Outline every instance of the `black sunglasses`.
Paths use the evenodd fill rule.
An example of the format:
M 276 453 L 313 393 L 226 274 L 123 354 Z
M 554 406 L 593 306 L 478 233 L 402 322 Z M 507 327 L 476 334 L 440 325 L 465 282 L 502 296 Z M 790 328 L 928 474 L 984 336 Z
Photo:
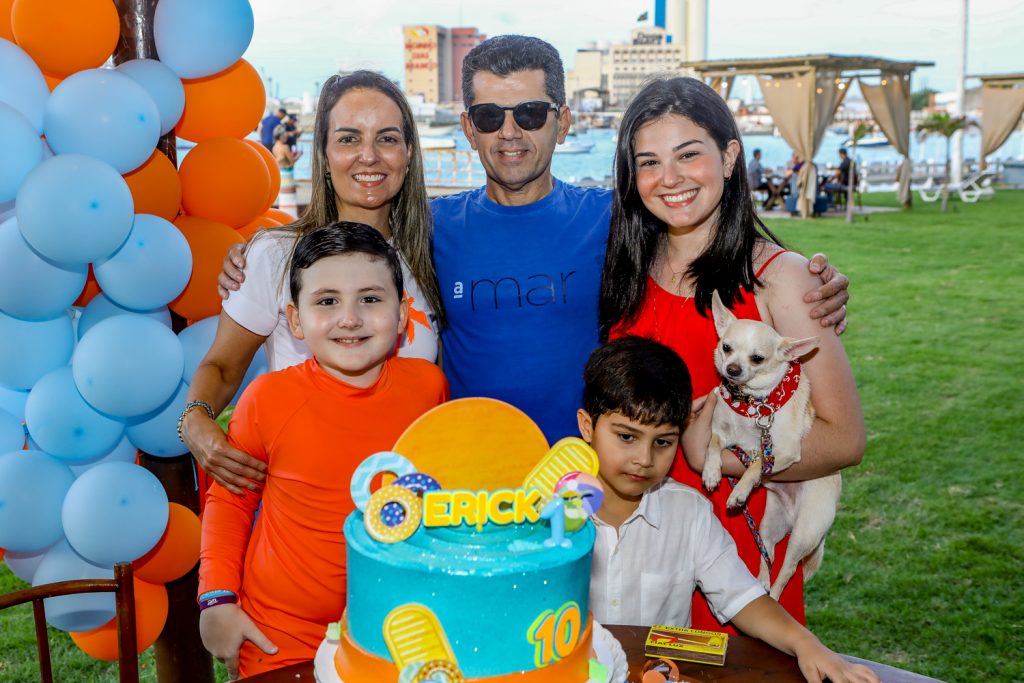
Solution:
M 467 111 L 474 126 L 481 133 L 492 133 L 500 129 L 505 122 L 505 111 L 511 111 L 515 122 L 521 129 L 531 131 L 538 130 L 546 124 L 548 111 L 559 111 L 560 107 L 554 103 L 543 101 L 530 101 L 520 103 L 512 107 L 503 107 L 494 103 L 483 103 L 470 106 Z

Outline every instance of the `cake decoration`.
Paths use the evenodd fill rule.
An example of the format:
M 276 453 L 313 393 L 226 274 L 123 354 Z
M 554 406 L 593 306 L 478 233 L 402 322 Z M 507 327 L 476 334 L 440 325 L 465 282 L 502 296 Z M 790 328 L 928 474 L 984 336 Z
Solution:
M 567 499 L 574 497 L 579 498 L 582 508 L 588 516 L 596 514 L 603 503 L 605 493 L 604 488 L 599 479 L 591 473 L 578 471 L 569 473 L 560 478 L 554 487 L 554 491 Z
M 455 656 L 443 628 L 435 614 L 427 607 L 421 604 L 410 603 L 398 607 L 391 611 L 384 620 L 383 629 L 385 642 L 398 669 L 403 672 L 413 664 L 432 663 L 440 660 L 449 662 L 454 671 L 458 672 Z M 413 678 L 417 681 L 425 681 L 427 678 Z M 423 669 L 418 669 L 418 676 Z
M 570 601 L 561 606 L 558 610 L 547 610 L 539 615 L 528 630 L 527 640 L 536 647 L 535 654 L 535 665 L 539 668 L 548 666 L 570 655 L 575 648 L 580 637 L 582 622 L 580 608 L 576 602 Z
M 553 446 L 529 473 L 523 481 L 522 488 L 538 488 L 546 496 L 554 493 L 556 484 L 562 477 L 571 472 L 585 472 L 592 475 L 597 474 L 599 465 L 596 452 L 586 442 L 576 437 L 568 437 L 560 440 Z
M 422 507 L 420 499 L 408 488 L 391 484 L 383 487 L 370 496 L 364 512 L 365 525 L 368 532 L 374 539 L 384 543 L 396 543 L 410 537 L 420 525 L 422 518 Z M 401 509 L 401 513 L 395 512 L 395 505 Z
M 398 453 L 384 451 L 370 456 L 357 467 L 352 477 L 350 485 L 350 491 L 352 499 L 358 509 L 364 512 L 371 497 L 371 483 L 376 476 L 383 473 L 389 473 L 399 477 L 416 472 L 416 468 L 410 460 Z

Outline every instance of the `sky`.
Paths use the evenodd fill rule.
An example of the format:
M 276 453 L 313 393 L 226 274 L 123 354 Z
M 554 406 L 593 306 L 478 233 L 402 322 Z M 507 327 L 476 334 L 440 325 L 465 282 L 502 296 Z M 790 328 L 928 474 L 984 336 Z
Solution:
M 376 0 L 357 3 L 340 0 L 251 0 L 255 18 L 255 33 L 245 57 L 263 74 L 272 95 L 300 97 L 304 91 L 312 92 L 337 69 L 373 68 L 401 81 L 403 77 L 402 25 L 411 24 L 438 24 L 444 26 L 475 26 L 486 35 L 521 33 L 542 37 L 560 50 L 567 69 L 572 68 L 575 50 L 591 41 L 624 42 L 644 10 L 653 20 L 653 0 L 521 0 L 509 2 L 490 0 Z M 913 89 L 928 87 L 942 91 L 955 89 L 961 42 L 960 16 L 962 0 L 709 0 L 708 59 L 716 59 L 814 54 L 861 54 L 893 59 L 935 62 L 936 66 L 915 72 Z M 1024 72 L 1024 0 L 971 0 L 969 8 L 968 74 Z

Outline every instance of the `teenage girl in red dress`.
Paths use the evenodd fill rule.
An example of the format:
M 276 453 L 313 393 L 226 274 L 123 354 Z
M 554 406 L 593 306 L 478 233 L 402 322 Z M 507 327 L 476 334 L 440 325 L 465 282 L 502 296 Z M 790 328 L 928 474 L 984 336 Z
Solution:
M 722 98 L 700 80 L 674 77 L 649 83 L 632 101 L 621 122 L 615 160 L 616 186 L 601 298 L 602 336 L 640 335 L 672 347 L 685 360 L 692 377 L 696 410 L 719 381 L 712 361 L 717 339 L 709 303 L 714 289 L 739 318 L 761 319 L 786 336 L 800 338 L 818 335 L 822 343 L 802 364 L 812 386 L 811 400 L 817 414 L 811 430 L 802 443 L 802 461 L 776 476 L 780 480 L 805 480 L 834 472 L 860 462 L 865 440 L 862 415 L 854 379 L 840 339 L 809 316 L 813 305 L 804 302 L 804 293 L 820 284 L 803 256 L 785 250 L 756 215 L 746 174 L 741 138 L 732 115 Z M 726 508 L 730 487 L 725 481 L 711 494 L 703 489 L 700 475 L 710 434 L 712 402 L 688 426 L 681 446 L 686 458 L 678 458 L 670 475 L 708 495 L 717 515 L 736 542 L 740 555 L 756 577 L 761 557 L 744 515 Z M 804 620 L 802 571 L 797 572 L 779 601 L 801 624 Z M 720 628 L 699 592 L 694 596 L 693 627 Z M 746 505 L 758 524 L 764 509 L 765 491 L 760 487 Z M 723 458 L 723 475 L 739 477 L 744 468 L 736 457 Z M 785 540 L 776 550 L 776 571 L 785 552 Z

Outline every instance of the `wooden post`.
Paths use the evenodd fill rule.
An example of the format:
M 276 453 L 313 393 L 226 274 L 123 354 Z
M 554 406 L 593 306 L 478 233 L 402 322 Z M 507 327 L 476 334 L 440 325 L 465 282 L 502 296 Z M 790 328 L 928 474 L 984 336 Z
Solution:
M 167 584 L 169 607 L 167 622 L 155 645 L 158 681 L 173 683 L 180 681 L 200 683 L 213 683 L 214 677 L 211 657 L 202 644 L 198 628 L 198 607 L 196 599 L 198 587 L 198 567 L 181 578 Z M 118 64 L 134 59 L 157 59 L 153 29 L 153 22 L 157 0 L 113 0 L 120 17 L 121 33 L 114 61 Z M 142 453 L 139 464 L 153 473 L 162 482 L 170 501 L 180 504 L 199 514 L 199 498 L 190 454 L 173 458 L 161 458 Z M 157 147 L 177 167 L 176 138 L 172 131 L 160 139 Z M 184 320 L 173 315 L 175 333 L 184 327 Z

